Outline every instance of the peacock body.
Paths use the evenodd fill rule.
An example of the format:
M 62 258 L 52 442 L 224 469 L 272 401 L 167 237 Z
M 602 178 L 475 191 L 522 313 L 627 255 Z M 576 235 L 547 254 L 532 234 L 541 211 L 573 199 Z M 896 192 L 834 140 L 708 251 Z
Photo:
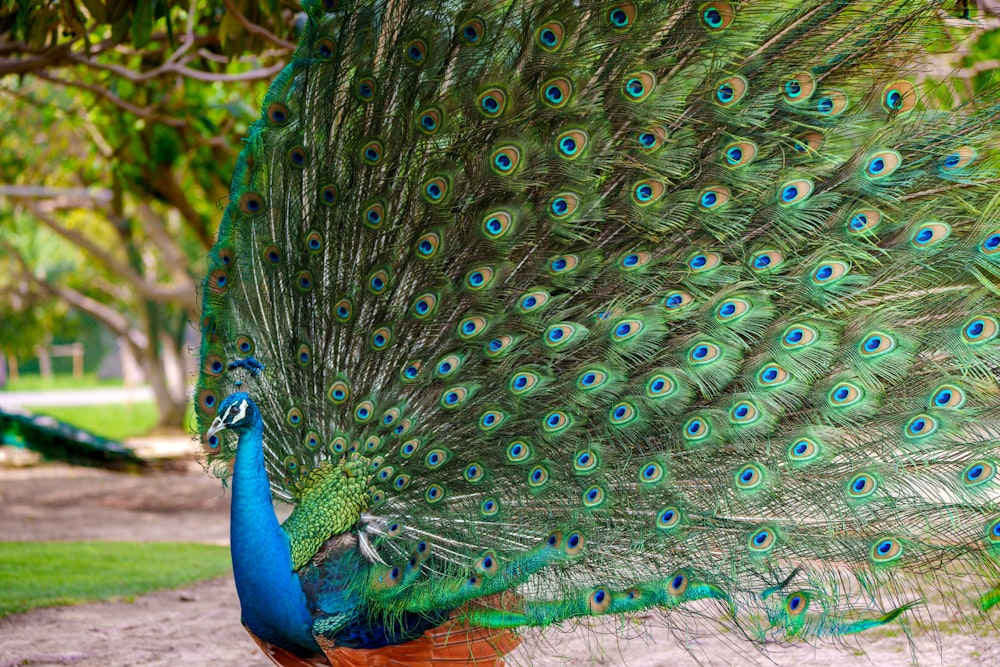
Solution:
M 1000 108 L 990 99 L 946 111 L 929 108 L 898 69 L 918 56 L 942 9 L 936 3 L 895 0 L 808 2 L 374 1 L 305 0 L 308 19 L 295 58 L 272 85 L 240 156 L 205 287 L 198 413 L 210 466 L 233 483 L 232 552 L 244 623 L 278 664 L 359 664 L 496 662 L 519 641 L 517 631 L 592 616 L 644 614 L 679 627 L 728 626 L 752 642 L 825 640 L 900 621 L 933 593 L 970 625 L 999 599 L 1000 508 L 997 502 L 1000 428 L 1000 229 L 995 158 L 988 154 Z M 296 505 L 283 526 L 274 517 L 271 496 Z M 224 427 L 240 434 L 235 449 L 219 440 Z

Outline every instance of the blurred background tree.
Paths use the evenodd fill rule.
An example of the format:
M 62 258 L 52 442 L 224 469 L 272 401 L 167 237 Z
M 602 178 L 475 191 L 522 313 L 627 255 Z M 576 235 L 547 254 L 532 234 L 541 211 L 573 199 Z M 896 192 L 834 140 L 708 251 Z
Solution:
M 196 340 L 200 280 L 227 193 L 231 168 L 248 125 L 258 116 L 257 101 L 293 51 L 300 9 L 296 2 L 232 0 L 47 0 L 40 2 L 0 2 L 0 127 L 4 128 L 0 159 L 0 347 L 9 354 L 31 355 L 35 345 L 55 337 L 77 338 L 81 312 L 111 331 L 139 363 L 154 393 L 161 426 L 182 427 L 189 382 L 190 344 Z
M 154 391 L 161 425 L 177 427 L 183 423 L 192 345 L 197 339 L 199 283 L 226 197 L 232 165 L 267 85 L 289 58 L 304 20 L 295 0 L 0 0 L 0 193 L 0 349 L 23 355 L 48 338 L 73 338 L 88 321 L 97 321 L 132 351 Z M 928 60 L 914 67 L 933 103 L 951 107 L 991 88 L 1000 62 L 999 0 L 946 0 Z

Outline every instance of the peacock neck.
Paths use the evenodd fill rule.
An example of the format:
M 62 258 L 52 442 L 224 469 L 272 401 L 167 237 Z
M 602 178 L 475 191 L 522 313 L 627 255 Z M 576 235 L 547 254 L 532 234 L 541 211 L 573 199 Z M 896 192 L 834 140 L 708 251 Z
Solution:
M 252 632 L 260 638 L 298 652 L 305 650 L 320 652 L 312 634 L 312 621 L 298 576 L 293 570 L 288 538 L 279 524 L 273 508 L 269 481 L 264 463 L 263 442 L 263 421 L 256 409 L 251 427 L 240 430 L 233 480 L 233 492 L 231 510 L 231 553 L 236 585 L 241 604 L 243 621 Z

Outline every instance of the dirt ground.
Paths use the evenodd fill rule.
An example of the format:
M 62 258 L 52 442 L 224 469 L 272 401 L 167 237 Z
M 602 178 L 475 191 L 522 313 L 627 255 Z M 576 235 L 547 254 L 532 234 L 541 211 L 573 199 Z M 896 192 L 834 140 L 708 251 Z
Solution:
M 222 578 L 174 590 L 157 592 L 128 601 L 113 601 L 70 607 L 42 609 L 0 619 L 0 667 L 71 665 L 78 667 L 172 666 L 265 667 L 269 664 L 239 624 L 239 605 L 231 578 Z M 182 472 L 132 475 L 49 465 L 17 470 L 0 470 L 0 540 L 172 540 L 226 544 L 228 539 L 228 498 L 217 481 L 206 477 L 197 466 Z M 668 630 L 656 629 L 630 641 L 604 635 L 598 647 L 592 634 L 554 632 L 527 642 L 510 657 L 513 665 L 630 665 L 634 667 L 681 667 L 700 664 L 723 665 L 770 664 L 799 667 L 810 665 L 838 667 L 911 665 L 914 658 L 905 636 L 900 633 L 878 633 L 862 639 L 859 646 L 837 649 L 833 646 L 774 648 L 765 656 L 743 644 L 731 645 L 724 636 L 696 641 L 676 640 Z M 944 634 L 938 641 L 927 635 L 915 637 L 916 655 L 921 665 L 1000 665 L 1000 643 L 995 629 L 985 626 L 979 636 Z

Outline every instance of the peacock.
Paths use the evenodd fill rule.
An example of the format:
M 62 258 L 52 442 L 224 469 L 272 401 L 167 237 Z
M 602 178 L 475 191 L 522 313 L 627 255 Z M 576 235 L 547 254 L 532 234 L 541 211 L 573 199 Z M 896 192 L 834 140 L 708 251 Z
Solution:
M 105 438 L 47 415 L 38 415 L 14 406 L 0 407 L 0 444 L 37 451 L 47 459 L 67 462 L 79 465 L 87 465 L 114 469 L 137 470 L 146 466 L 147 462 L 135 454 L 133 450 L 119 442 Z
M 232 486 L 232 559 L 244 625 L 277 665 L 502 664 L 504 656 L 534 631 L 609 620 L 724 632 L 749 646 L 834 641 L 889 624 L 907 631 L 932 597 L 966 628 L 982 622 L 1000 596 L 1000 200 L 995 149 L 1000 102 L 988 96 L 943 110 L 908 73 L 952 7 L 925 0 L 627 0 L 303 0 L 306 18 L 295 56 L 270 87 L 238 161 L 203 289 L 201 366 L 195 398 L 207 468 Z M 295 505 L 280 525 L 272 501 Z

